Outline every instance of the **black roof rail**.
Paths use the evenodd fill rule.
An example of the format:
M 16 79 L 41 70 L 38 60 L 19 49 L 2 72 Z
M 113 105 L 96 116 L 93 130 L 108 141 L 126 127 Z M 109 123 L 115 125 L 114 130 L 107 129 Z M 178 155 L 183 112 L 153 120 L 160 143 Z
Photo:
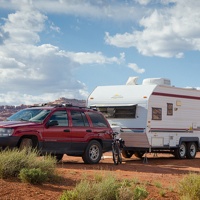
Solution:
M 44 104 L 38 104 L 30 105 L 29 108 L 32 107 L 42 107 L 48 105 L 47 103 L 42 103 Z
M 82 106 L 74 105 L 71 103 L 68 103 L 64 104 L 46 104 L 43 106 L 47 106 L 60 107 L 73 107 L 82 108 L 86 108 L 88 107 Z M 88 108 L 88 109 L 89 109 L 90 108 Z
M 55 107 L 73 107 L 73 105 L 69 103 L 70 104 L 61 104 L 47 103 L 44 103 L 40 104 L 35 104 L 29 107 L 42 107 L 46 106 Z
M 96 108 L 92 108 L 84 106 L 72 105 L 72 103 L 60 104 L 54 104 L 48 103 L 45 103 L 41 104 L 36 104 L 29 107 L 43 107 L 48 106 L 57 108 L 55 107 L 72 107 L 76 108 L 76 107 L 81 109 L 96 110 L 98 110 Z
M 58 107 L 72 107 L 74 106 L 70 103 L 66 103 L 68 104 L 51 104 L 51 106 Z

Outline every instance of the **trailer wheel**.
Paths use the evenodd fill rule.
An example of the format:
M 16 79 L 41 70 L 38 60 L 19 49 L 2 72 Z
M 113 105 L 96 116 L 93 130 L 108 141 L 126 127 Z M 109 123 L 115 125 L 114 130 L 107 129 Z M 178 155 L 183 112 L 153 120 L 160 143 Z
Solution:
M 133 154 L 133 152 L 126 150 L 123 149 L 122 152 L 123 157 L 126 158 L 131 158 Z
M 196 146 L 195 142 L 190 142 L 187 144 L 186 157 L 187 159 L 191 159 L 195 158 L 197 150 L 197 144 Z
M 145 152 L 142 152 L 138 151 L 133 154 L 138 158 L 142 158 Z
M 175 158 L 180 159 L 184 159 L 186 155 L 186 148 L 187 150 L 186 145 L 184 142 L 182 143 L 181 144 L 178 148 L 174 150 L 174 154 Z

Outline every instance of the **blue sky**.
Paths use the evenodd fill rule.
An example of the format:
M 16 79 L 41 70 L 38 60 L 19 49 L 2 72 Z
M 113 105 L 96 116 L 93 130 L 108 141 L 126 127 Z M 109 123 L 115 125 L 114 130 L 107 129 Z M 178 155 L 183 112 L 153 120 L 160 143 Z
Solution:
M 42 103 L 56 100 L 61 97 L 81 99 L 86 99 L 95 87 L 101 85 L 116 85 L 125 84 L 129 77 L 139 77 L 138 81 L 139 85 L 146 78 L 170 78 L 172 85 L 180 87 L 193 87 L 200 88 L 199 68 L 200 64 L 200 1 L 193 0 L 90 0 L 0 0 L 0 105 L 13 105 Z

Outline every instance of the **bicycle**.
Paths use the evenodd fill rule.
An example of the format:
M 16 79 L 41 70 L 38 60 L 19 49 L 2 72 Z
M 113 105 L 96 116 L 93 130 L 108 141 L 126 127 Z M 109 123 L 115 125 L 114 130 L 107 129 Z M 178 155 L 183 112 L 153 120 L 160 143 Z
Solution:
M 112 146 L 112 151 L 113 161 L 115 165 L 118 165 L 120 163 L 121 165 L 122 161 L 121 151 L 124 145 L 124 140 L 121 138 L 117 138 L 117 135 L 120 133 L 115 132 L 114 131 L 112 135 L 113 139 Z

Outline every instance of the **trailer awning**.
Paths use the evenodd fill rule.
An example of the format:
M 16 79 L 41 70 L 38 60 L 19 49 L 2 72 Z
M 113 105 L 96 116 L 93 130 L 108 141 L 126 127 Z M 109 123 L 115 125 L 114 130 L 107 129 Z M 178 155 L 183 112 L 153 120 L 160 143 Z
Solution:
M 96 107 L 129 107 L 138 105 L 136 104 L 96 104 L 94 105 L 90 105 L 90 107 L 93 107 L 91 108 Z

